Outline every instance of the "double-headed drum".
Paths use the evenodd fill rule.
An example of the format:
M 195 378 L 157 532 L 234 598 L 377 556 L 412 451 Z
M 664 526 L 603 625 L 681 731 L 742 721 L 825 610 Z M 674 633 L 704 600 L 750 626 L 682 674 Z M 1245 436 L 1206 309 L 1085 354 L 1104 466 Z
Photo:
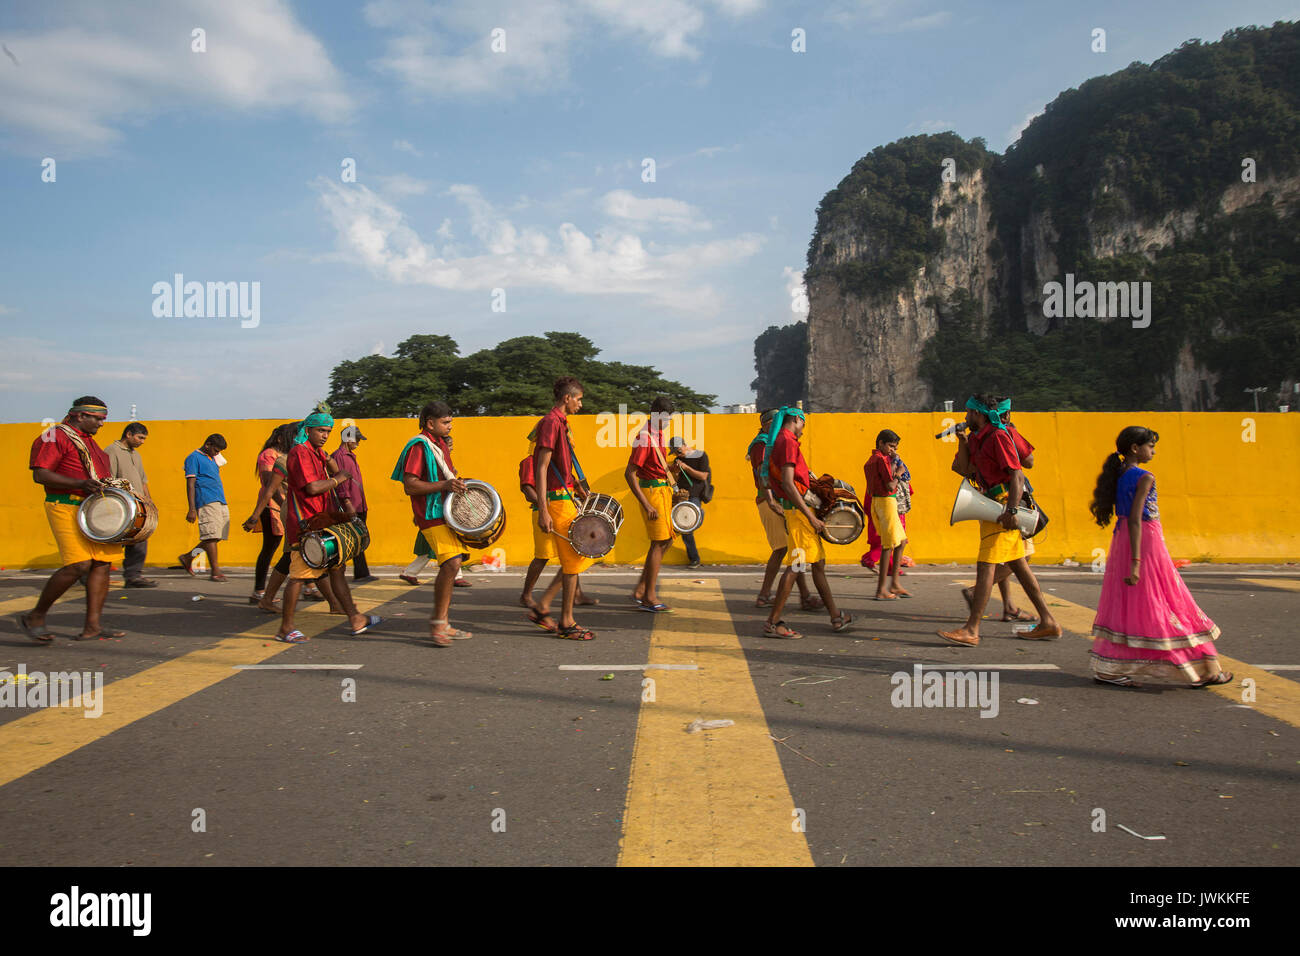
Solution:
M 834 544 L 845 545 L 853 543 L 863 532 L 865 525 L 865 516 L 862 507 L 856 500 L 841 498 L 835 501 L 823 518 L 824 528 L 821 536 L 827 541 Z
M 313 569 L 322 570 L 345 565 L 353 560 L 369 546 L 370 538 L 366 525 L 357 517 L 349 521 L 341 522 L 324 529 L 303 535 L 300 547 L 304 563 Z
M 592 558 L 602 557 L 613 549 L 617 534 L 624 520 L 623 509 L 616 499 L 607 494 L 591 493 L 580 505 L 580 512 L 570 524 L 568 535 L 569 543 L 578 554 Z
M 673 528 L 678 534 L 692 534 L 702 525 L 704 518 L 702 507 L 694 500 L 688 499 L 675 502 L 672 507 L 670 517 Z
M 146 540 L 157 529 L 158 511 L 153 503 L 124 488 L 107 486 L 82 500 L 77 513 L 77 524 L 82 533 L 93 541 L 104 543 L 137 544 Z
M 506 515 L 500 496 L 490 484 L 480 480 L 465 479 L 465 492 L 452 492 L 447 495 L 444 505 L 444 516 L 447 524 L 457 535 L 466 546 L 475 549 L 485 549 L 495 543 L 505 531 Z

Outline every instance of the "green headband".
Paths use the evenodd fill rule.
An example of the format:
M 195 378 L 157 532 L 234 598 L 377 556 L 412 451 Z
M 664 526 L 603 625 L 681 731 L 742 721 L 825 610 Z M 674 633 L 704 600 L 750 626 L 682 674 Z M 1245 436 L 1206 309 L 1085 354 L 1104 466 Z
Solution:
M 303 421 L 295 437 L 294 445 L 305 443 L 307 439 L 307 429 L 317 427 L 325 427 L 334 428 L 334 418 L 326 412 L 314 412 Z
M 767 434 L 765 445 L 766 445 L 762 467 L 762 474 L 768 474 L 770 458 L 774 441 L 779 434 L 787 417 L 797 417 L 801 419 L 806 418 L 803 410 L 796 406 L 783 406 L 774 414 L 771 426 Z
M 1011 412 L 1011 400 L 1007 398 L 1000 401 L 996 407 L 992 408 L 987 407 L 972 396 L 965 403 L 966 408 L 977 412 L 986 416 L 994 427 L 1000 430 L 1006 430 L 1006 424 L 1001 421 L 1001 416 Z

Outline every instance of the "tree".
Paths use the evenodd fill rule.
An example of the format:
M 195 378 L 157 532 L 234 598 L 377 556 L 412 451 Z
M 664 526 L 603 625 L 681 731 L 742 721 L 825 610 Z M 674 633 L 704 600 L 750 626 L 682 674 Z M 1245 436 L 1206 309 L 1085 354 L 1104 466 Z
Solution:
M 584 385 L 588 410 L 614 410 L 621 404 L 644 410 L 656 396 L 667 395 L 681 412 L 705 411 L 717 401 L 714 395 L 695 392 L 679 382 L 664 379 L 655 367 L 598 361 L 599 350 L 587 337 L 571 332 L 549 332 L 542 336 L 519 336 L 461 358 L 457 343 L 446 335 L 422 334 L 405 339 L 397 348 L 394 357 L 372 356 L 340 363 L 331 373 L 329 401 L 337 414 L 355 417 L 410 417 L 432 398 L 447 401 L 458 415 L 542 415 L 553 405 L 553 381 L 564 375 L 575 375 Z

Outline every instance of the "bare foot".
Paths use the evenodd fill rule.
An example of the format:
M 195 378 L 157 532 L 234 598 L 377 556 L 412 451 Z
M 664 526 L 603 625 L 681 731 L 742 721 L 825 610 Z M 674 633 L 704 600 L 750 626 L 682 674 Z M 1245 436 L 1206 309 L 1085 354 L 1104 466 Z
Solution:
M 101 638 L 121 638 L 126 636 L 126 631 L 110 630 L 105 631 L 101 628 L 92 632 L 83 631 L 75 640 L 93 640 Z

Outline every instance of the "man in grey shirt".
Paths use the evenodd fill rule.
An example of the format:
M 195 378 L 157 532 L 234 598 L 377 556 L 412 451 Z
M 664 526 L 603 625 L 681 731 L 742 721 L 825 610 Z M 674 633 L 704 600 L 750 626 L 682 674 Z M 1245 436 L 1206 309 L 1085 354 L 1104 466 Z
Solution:
M 128 479 L 134 492 L 147 500 L 152 501 L 142 460 L 138 450 L 147 439 L 148 431 L 144 423 L 132 422 L 125 427 L 121 438 L 107 446 L 105 450 L 110 462 L 113 476 Z M 127 544 L 124 548 L 123 572 L 126 587 L 157 587 L 157 582 L 142 576 L 147 553 L 147 540 L 132 544 Z

